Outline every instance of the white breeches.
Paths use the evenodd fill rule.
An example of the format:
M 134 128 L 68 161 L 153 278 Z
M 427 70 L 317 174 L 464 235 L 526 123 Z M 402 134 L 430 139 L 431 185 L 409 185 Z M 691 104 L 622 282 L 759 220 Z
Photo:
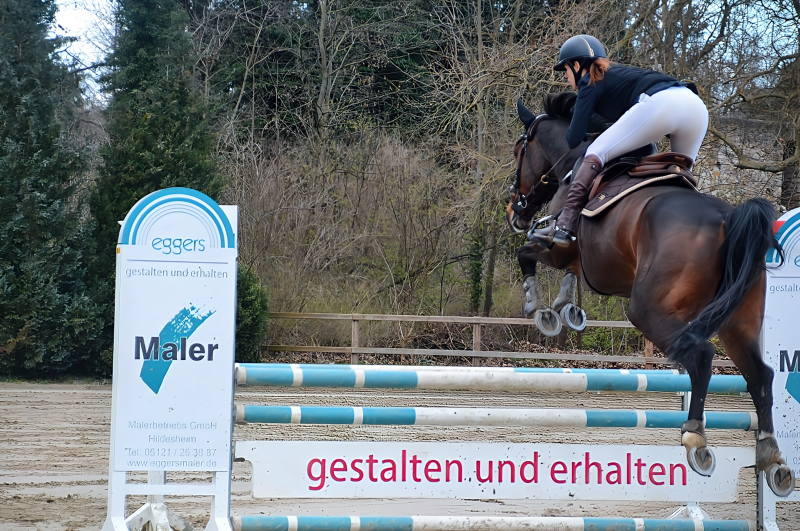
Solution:
M 649 96 L 642 94 L 638 103 L 625 112 L 622 117 L 596 139 L 587 149 L 586 154 L 594 154 L 599 157 L 603 164 L 612 159 L 650 143 L 660 141 L 665 135 L 670 135 L 671 151 L 686 155 L 695 160 L 707 130 L 709 121 L 708 111 L 703 101 L 686 87 L 673 87 Z

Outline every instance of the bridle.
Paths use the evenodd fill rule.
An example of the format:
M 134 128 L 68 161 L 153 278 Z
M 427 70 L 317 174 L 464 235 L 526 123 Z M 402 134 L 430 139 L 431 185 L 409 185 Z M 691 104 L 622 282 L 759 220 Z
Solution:
M 521 175 L 523 160 L 527 160 L 529 170 L 533 172 L 532 164 L 527 158 L 527 144 L 533 140 L 539 123 L 550 118 L 546 113 L 536 117 L 524 134 L 520 137 L 515 145 L 523 144 L 519 162 L 516 168 L 515 184 L 509 188 L 513 203 L 510 208 L 520 217 L 529 218 L 534 214 L 526 215 L 526 211 L 530 210 L 534 207 L 539 208 L 546 200 L 542 199 L 547 194 L 542 194 L 539 201 L 529 202 L 528 198 L 536 198 L 539 193 L 553 186 L 557 188 L 559 184 L 558 180 L 551 180 L 552 173 L 559 164 L 564 160 L 571 150 L 567 150 L 551 167 L 525 195 L 520 192 L 521 182 Z

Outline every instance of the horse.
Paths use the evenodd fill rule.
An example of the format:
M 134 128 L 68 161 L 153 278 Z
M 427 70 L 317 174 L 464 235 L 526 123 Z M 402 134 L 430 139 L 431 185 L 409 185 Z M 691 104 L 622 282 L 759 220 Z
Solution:
M 711 476 L 717 460 L 707 445 L 702 420 L 715 350 L 710 339 L 716 332 L 727 353 L 745 379 L 758 416 L 756 470 L 766 472 L 767 483 L 776 495 L 787 496 L 794 490 L 795 476 L 781 455 L 775 438 L 771 407 L 773 370 L 761 360 L 759 338 L 764 316 L 766 285 L 765 253 L 771 248 L 783 253 L 773 234 L 774 207 L 765 199 L 750 199 L 735 208 L 722 200 L 687 188 L 666 185 L 643 187 L 625 196 L 614 206 L 597 216 L 580 219 L 576 241 L 568 247 L 548 247 L 534 240 L 519 249 L 518 256 L 526 299 L 524 309 L 525 317 L 538 316 L 537 323 L 551 324 L 558 319 L 557 311 L 568 307 L 575 314 L 573 282 L 577 279 L 597 293 L 629 298 L 628 318 L 639 331 L 665 353 L 670 361 L 681 364 L 690 377 L 692 389 L 688 418 L 681 429 L 681 444 L 686 448 L 688 465 L 700 475 Z M 565 134 L 570 123 L 576 93 L 568 92 L 545 96 L 545 114 L 536 117 L 518 100 L 518 112 L 526 130 L 515 146 L 516 180 L 506 212 L 512 231 L 520 234 L 534 226 L 533 216 L 548 202 L 551 217 L 560 211 L 567 197 L 570 172 L 593 139 L 592 135 L 574 150 L 568 147 Z M 567 271 L 553 311 L 545 306 L 536 290 L 536 262 Z M 567 311 L 567 326 L 577 327 Z

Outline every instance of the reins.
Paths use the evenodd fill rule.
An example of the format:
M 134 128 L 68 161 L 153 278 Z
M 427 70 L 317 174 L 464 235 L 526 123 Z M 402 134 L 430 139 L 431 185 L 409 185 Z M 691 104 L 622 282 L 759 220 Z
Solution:
M 550 185 L 550 182 L 547 178 L 564 159 L 569 154 L 571 150 L 566 151 L 552 166 L 546 173 L 541 176 L 538 184 Z M 530 162 L 529 167 L 530 169 Z
M 521 174 L 523 159 L 527 159 L 528 168 L 533 173 L 534 170 L 530 161 L 527 157 L 527 146 L 529 142 L 535 140 L 534 134 L 539 123 L 549 118 L 547 114 L 543 114 L 536 117 L 526 132 L 518 139 L 517 144 L 523 142 L 521 157 L 516 169 L 516 177 L 515 184 L 510 187 L 510 191 L 512 195 L 517 195 L 517 201 L 511 207 L 520 217 L 528 207 L 528 198 L 534 196 L 540 188 L 542 186 L 548 187 L 552 185 L 558 186 L 559 183 L 551 181 L 549 177 L 559 164 L 564 160 L 571 150 L 567 150 L 551 167 L 551 168 L 540 177 L 538 182 L 531 188 L 527 194 L 520 193 L 521 181 Z

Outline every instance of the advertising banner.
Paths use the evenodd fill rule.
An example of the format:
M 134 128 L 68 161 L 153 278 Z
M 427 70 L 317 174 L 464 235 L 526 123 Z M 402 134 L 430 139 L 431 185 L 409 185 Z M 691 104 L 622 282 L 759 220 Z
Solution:
M 731 502 L 737 500 L 739 468 L 753 465 L 753 450 L 748 448 L 713 448 L 717 459 L 717 466 L 712 478 L 701 477 L 686 465 L 685 449 L 681 446 L 524 444 L 489 443 L 311 442 L 258 442 L 236 442 L 236 455 L 253 463 L 252 490 L 254 498 L 288 497 L 293 498 L 414 498 L 603 500 L 695 502 Z
M 786 462 L 800 478 L 800 283 L 800 209 L 795 209 L 782 216 L 775 224 L 776 236 L 785 253 L 785 261 L 781 266 L 778 253 L 771 249 L 767 256 L 767 291 L 763 346 L 765 362 L 774 369 L 773 398 L 773 418 L 775 426 L 775 435 Z
M 205 195 L 191 189 L 171 188 L 150 194 L 137 203 L 122 223 L 117 251 L 112 434 L 113 468 L 117 471 L 149 470 L 214 471 L 230 470 L 237 260 L 236 238 L 237 210 L 233 207 L 221 207 Z

